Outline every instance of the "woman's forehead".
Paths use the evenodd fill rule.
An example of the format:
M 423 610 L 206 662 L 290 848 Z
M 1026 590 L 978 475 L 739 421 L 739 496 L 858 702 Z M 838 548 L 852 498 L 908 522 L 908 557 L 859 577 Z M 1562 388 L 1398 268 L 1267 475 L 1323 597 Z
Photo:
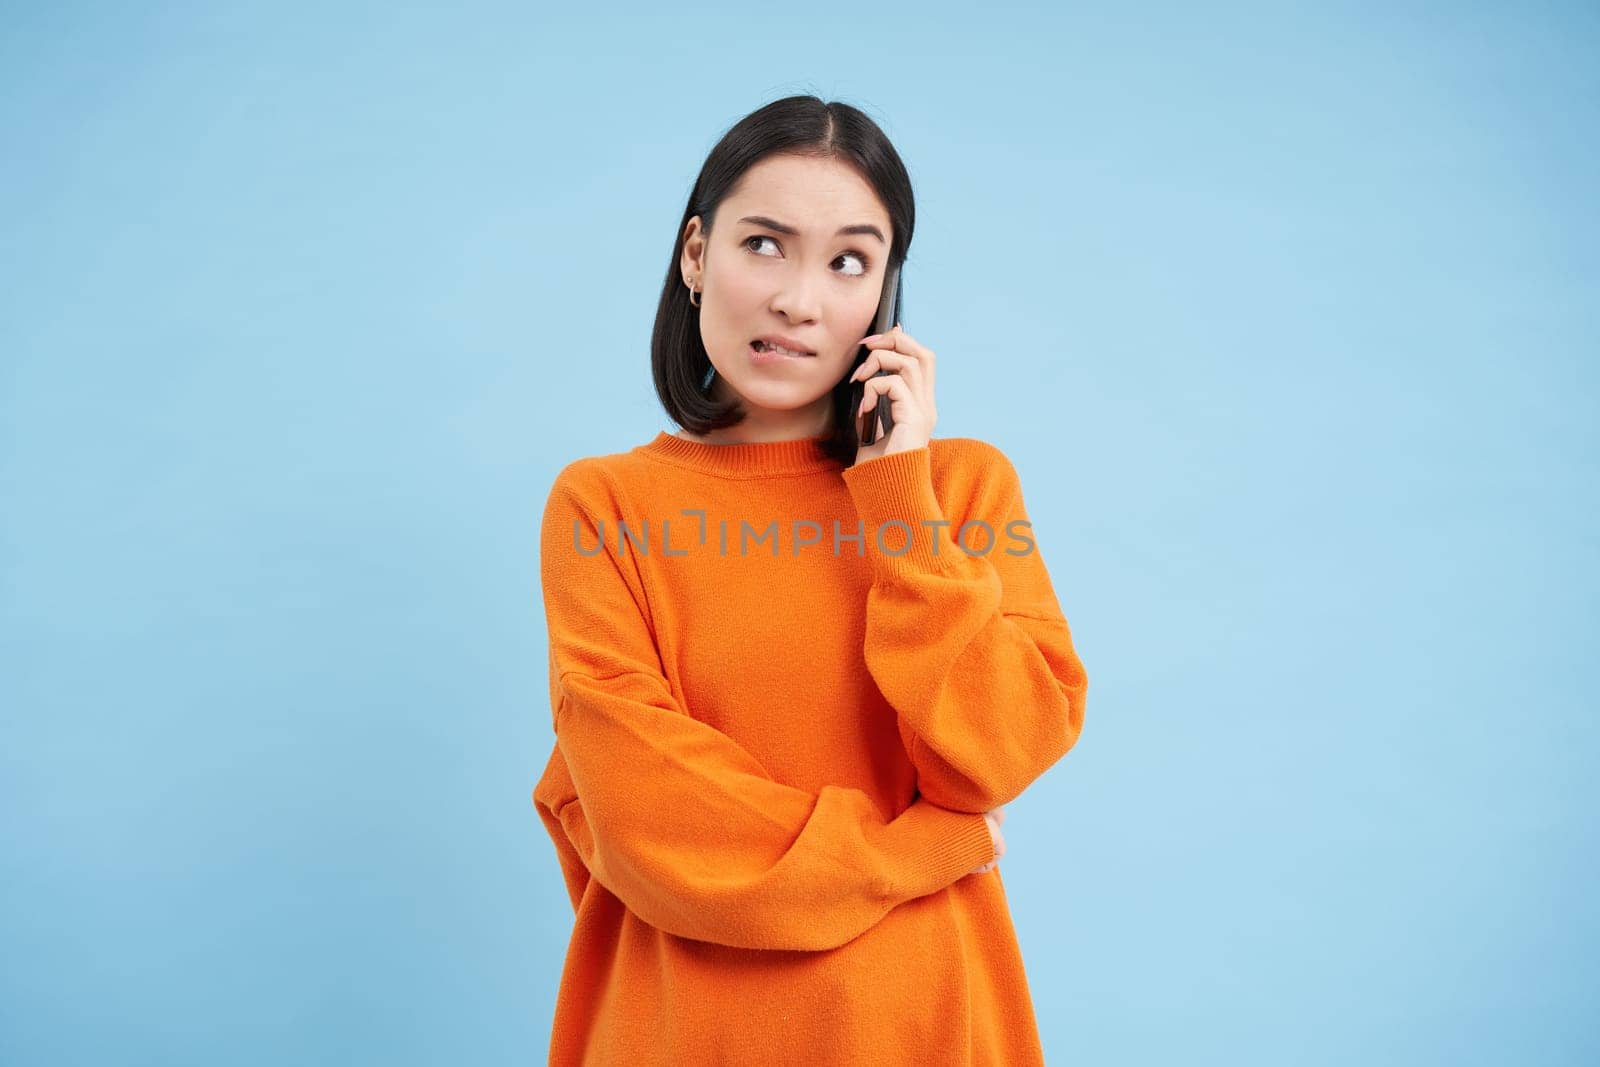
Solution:
M 732 209 L 734 218 L 755 214 L 817 236 L 831 235 L 837 227 L 865 223 L 876 224 L 887 233 L 889 225 L 888 214 L 871 185 L 852 167 L 840 160 L 779 156 L 766 158 L 748 169 L 723 203 L 723 210 Z

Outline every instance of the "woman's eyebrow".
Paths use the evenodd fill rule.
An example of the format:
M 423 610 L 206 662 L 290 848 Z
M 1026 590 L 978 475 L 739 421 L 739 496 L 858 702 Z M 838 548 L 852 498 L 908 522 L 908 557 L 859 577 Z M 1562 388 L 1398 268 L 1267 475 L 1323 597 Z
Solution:
M 739 220 L 768 228 L 787 235 L 799 235 L 799 230 L 764 216 L 746 216 Z M 881 243 L 888 244 L 883 234 L 876 226 L 869 224 L 858 224 L 842 227 L 837 231 L 836 236 L 849 235 L 874 235 Z

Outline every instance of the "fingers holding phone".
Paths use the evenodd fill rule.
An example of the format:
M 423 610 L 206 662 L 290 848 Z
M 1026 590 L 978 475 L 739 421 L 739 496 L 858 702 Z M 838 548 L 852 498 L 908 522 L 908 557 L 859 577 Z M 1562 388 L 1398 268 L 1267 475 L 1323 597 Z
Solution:
M 855 379 L 850 392 L 851 411 L 857 422 L 856 426 L 858 445 L 869 445 L 889 435 L 893 428 L 893 416 L 890 404 L 875 405 L 870 416 L 864 414 L 862 405 L 867 395 L 863 381 Z M 872 338 L 883 335 L 899 322 L 901 290 L 900 268 L 897 264 L 886 271 L 878 306 L 871 324 Z M 858 349 L 854 370 L 858 370 L 871 352 L 864 341 Z M 879 368 L 869 373 L 879 375 L 888 375 L 889 371 Z
M 936 362 L 934 352 L 914 339 L 897 324 L 890 331 L 863 339 L 862 344 L 869 350 L 867 357 L 852 373 L 851 382 L 860 382 L 862 399 L 853 415 L 859 418 L 885 407 L 890 407 L 893 427 L 888 436 L 858 448 L 857 462 L 924 446 L 929 442 L 937 416 L 933 394 Z

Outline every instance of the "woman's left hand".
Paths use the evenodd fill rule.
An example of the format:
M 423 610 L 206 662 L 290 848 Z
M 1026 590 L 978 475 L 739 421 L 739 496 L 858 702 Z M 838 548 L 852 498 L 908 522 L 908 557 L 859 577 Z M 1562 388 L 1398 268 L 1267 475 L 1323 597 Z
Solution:
M 934 400 L 935 353 L 911 338 L 897 323 L 888 333 L 866 337 L 861 343 L 872 351 L 851 376 L 851 382 L 865 379 L 863 401 L 854 415 L 859 426 L 863 415 L 876 410 L 876 404 L 889 402 L 893 427 L 888 435 L 879 437 L 873 444 L 858 446 L 856 463 L 925 446 L 929 443 L 937 416 Z M 880 368 L 894 372 L 880 377 L 874 377 Z

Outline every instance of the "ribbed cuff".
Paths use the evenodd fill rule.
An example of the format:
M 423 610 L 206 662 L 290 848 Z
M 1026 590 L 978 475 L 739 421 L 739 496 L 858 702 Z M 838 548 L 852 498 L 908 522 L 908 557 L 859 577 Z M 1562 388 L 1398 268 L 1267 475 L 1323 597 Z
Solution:
M 896 896 L 920 897 L 947 887 L 963 876 L 995 858 L 993 839 L 984 814 L 953 811 L 920 798 L 884 829 L 884 850 L 889 857 L 889 891 Z
M 942 571 L 960 567 L 967 555 L 955 541 L 957 531 L 952 529 L 935 494 L 931 471 L 931 448 L 926 446 L 878 457 L 844 469 L 840 472 L 864 526 L 867 553 L 872 556 L 874 569 L 882 567 L 893 573 Z

